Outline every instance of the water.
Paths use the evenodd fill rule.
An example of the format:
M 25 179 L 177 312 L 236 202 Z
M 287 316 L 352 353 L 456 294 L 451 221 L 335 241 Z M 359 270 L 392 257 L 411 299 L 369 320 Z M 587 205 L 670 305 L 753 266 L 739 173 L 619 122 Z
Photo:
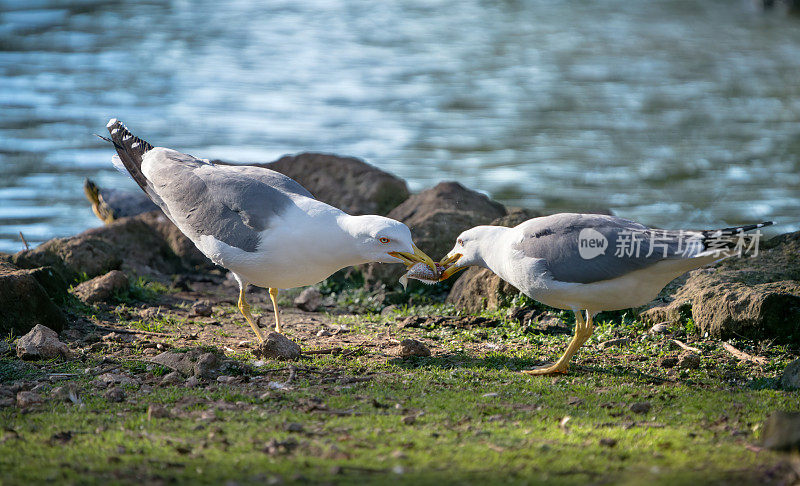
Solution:
M 457 179 L 506 203 L 554 211 L 607 207 L 620 215 L 662 227 L 718 226 L 771 218 L 785 224 L 775 231 L 800 230 L 800 17 L 760 13 L 734 0 L 636 2 L 617 0 L 573 1 L 403 0 L 395 2 L 345 1 L 198 1 L 148 2 L 0 0 L 0 251 L 20 250 L 19 230 L 32 244 L 99 225 L 80 189 L 87 175 L 103 186 L 136 188 L 110 165 L 111 149 L 91 133 L 102 133 L 109 117 L 117 117 L 147 140 L 204 157 L 241 161 L 269 161 L 285 153 L 324 151 L 361 157 L 408 180 L 414 191 L 443 180 Z

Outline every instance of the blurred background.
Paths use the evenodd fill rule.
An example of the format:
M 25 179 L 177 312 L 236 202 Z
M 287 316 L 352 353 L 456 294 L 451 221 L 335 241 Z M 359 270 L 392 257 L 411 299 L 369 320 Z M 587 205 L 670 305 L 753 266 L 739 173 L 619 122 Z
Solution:
M 783 223 L 775 232 L 800 230 L 800 18 L 777 8 L 763 10 L 749 0 L 577 1 L 546 0 L 250 1 L 90 1 L 0 0 L 0 252 L 21 250 L 20 230 L 31 244 L 99 225 L 81 191 L 85 176 L 104 186 L 136 190 L 134 183 L 111 167 L 112 148 L 91 134 L 104 132 L 107 119 L 117 116 L 142 138 L 198 156 L 244 162 L 267 162 L 287 153 L 320 151 L 360 157 L 407 180 L 414 191 L 454 178 L 507 204 L 556 211 L 608 207 L 616 214 L 660 227 L 710 227 L 770 219 Z

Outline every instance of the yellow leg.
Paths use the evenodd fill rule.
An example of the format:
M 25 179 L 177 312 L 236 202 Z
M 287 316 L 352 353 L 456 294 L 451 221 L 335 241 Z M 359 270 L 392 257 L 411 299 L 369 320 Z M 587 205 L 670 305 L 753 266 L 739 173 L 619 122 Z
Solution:
M 275 332 L 281 333 L 281 327 L 279 311 L 278 305 L 276 300 L 279 290 L 280 289 L 274 288 L 269 288 L 269 294 L 273 305 L 275 317 Z
M 238 305 L 239 310 L 240 310 L 255 333 L 257 337 L 260 342 L 264 342 L 264 337 L 261 331 L 255 322 L 250 312 L 250 306 L 247 302 L 245 296 L 245 289 L 242 287 L 240 290 Z
M 568 373 L 570 359 L 576 354 L 578 350 L 589 338 L 592 334 L 593 330 L 592 316 L 588 314 L 588 320 L 584 320 L 583 315 L 583 311 L 575 312 L 576 319 L 575 332 L 572 340 L 564 353 L 558 361 L 551 365 L 530 370 L 523 370 L 522 373 L 536 375 L 541 375 L 557 373 Z

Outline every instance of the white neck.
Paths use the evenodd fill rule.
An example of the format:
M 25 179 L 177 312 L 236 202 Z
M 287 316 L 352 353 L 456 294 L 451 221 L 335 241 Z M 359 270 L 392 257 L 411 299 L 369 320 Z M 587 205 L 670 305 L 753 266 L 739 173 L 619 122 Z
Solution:
M 502 258 L 503 252 L 507 250 L 507 245 L 509 238 L 513 236 L 512 228 L 497 226 L 485 226 L 481 228 L 481 232 L 477 243 L 478 247 L 473 259 L 467 262 L 470 265 L 478 266 L 489 269 L 502 277 L 505 273 L 505 260 Z

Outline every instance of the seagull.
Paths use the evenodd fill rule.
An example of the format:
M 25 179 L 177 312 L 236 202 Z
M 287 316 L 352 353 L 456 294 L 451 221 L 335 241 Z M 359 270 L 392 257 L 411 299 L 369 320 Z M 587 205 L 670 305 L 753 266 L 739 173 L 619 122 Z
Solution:
M 533 375 L 566 373 L 571 359 L 593 333 L 593 317 L 600 312 L 641 306 L 653 300 L 669 282 L 686 272 L 738 253 L 756 250 L 760 233 L 743 237 L 745 232 L 774 224 L 770 222 L 707 231 L 669 230 L 654 229 L 632 221 L 612 216 L 592 214 L 562 213 L 528 220 L 512 228 L 496 226 L 477 226 L 461 233 L 454 247 L 439 263 L 442 270 L 439 279 L 443 280 L 470 265 L 487 268 L 528 296 L 548 306 L 574 311 L 576 321 L 575 333 L 567 349 L 558 361 L 551 365 L 522 372 Z
M 169 148 L 155 147 L 134 135 L 116 118 L 106 124 L 111 138 L 100 137 L 114 145 L 116 152 L 111 161 L 122 173 L 127 173 L 178 228 L 213 262 L 231 271 L 240 286 L 238 307 L 260 341 L 264 343 L 265 338 L 252 316 L 244 293 L 248 284 L 268 288 L 274 311 L 276 333 L 282 331 L 277 299 L 279 289 L 309 285 L 319 282 L 343 267 L 371 262 L 402 263 L 410 267 L 421 262 L 436 270 L 435 262 L 414 245 L 409 228 L 401 222 L 377 215 L 353 216 L 314 198 L 311 193 L 291 178 L 272 170 L 254 166 L 218 165 Z

